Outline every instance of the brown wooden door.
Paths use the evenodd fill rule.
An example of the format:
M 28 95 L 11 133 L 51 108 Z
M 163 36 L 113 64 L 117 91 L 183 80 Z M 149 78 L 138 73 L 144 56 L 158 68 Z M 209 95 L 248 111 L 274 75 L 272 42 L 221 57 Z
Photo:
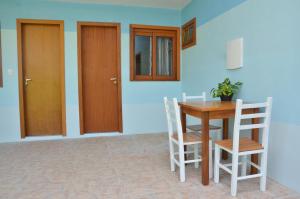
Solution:
M 81 127 L 81 134 L 88 133 L 109 132 L 122 131 L 121 111 L 120 72 L 120 49 L 119 41 L 120 33 L 119 24 L 87 23 L 79 22 L 78 24 L 79 76 L 80 113 Z
M 63 50 L 61 43 L 62 38 L 61 25 L 59 24 L 35 23 L 27 23 L 25 22 L 19 24 L 20 44 L 21 64 L 22 70 L 20 83 L 23 87 L 22 92 L 22 99 L 24 115 L 25 136 L 61 135 L 65 133 L 64 118 L 64 85 L 62 67 L 63 64 L 62 59 Z

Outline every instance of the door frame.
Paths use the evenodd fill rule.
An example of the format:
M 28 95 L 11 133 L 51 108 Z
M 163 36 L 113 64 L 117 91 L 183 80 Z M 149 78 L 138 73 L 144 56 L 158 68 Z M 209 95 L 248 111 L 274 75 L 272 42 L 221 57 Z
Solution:
M 61 134 L 66 137 L 66 115 L 65 92 L 65 60 L 64 53 L 65 55 L 64 40 L 64 21 L 62 20 L 46 20 L 26 19 L 17 19 L 16 22 L 17 29 L 18 63 L 18 68 L 19 90 L 19 100 L 20 118 L 20 122 L 21 138 L 26 138 L 25 118 L 24 95 L 24 86 L 23 67 L 23 63 L 22 40 L 22 25 L 25 24 L 36 24 L 55 25 L 59 25 L 60 31 L 60 47 L 61 51 L 60 56 L 60 63 L 61 89 L 61 93 L 62 115 L 62 130 Z
M 118 89 L 117 87 L 118 93 L 117 91 L 118 99 L 118 131 L 123 134 L 122 112 L 122 95 L 121 74 L 121 46 L 120 39 L 121 41 L 120 23 L 95 22 L 90 22 L 78 21 L 77 24 L 77 34 L 78 66 L 78 82 L 79 104 L 79 108 L 80 130 L 80 134 L 83 135 L 85 134 L 84 130 L 84 126 L 83 97 L 82 98 L 83 90 L 82 69 L 82 59 L 81 61 L 82 55 L 81 47 L 82 41 L 81 33 L 82 29 L 82 26 L 89 26 L 108 27 L 112 27 L 116 28 L 117 34 L 116 43 L 117 41 L 117 77 L 118 85 L 117 83 Z

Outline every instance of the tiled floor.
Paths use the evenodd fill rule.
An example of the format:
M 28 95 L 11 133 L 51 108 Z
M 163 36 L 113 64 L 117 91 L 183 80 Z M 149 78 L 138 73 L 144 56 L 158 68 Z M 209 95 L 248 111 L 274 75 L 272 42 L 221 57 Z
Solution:
M 196 169 L 191 166 L 187 167 L 187 180 L 184 184 L 178 181 L 178 173 L 172 173 L 169 168 L 167 136 L 162 134 L 157 135 L 144 135 L 96 138 L 69 140 L 0 144 L 0 198 L 7 199 L 36 199 L 56 199 L 67 198 L 74 199 L 78 198 L 87 199 L 101 198 L 136 199 L 157 199 L 164 198 L 169 199 L 230 198 L 229 175 L 222 175 L 220 184 L 215 184 L 211 181 L 209 186 L 202 186 L 200 179 L 200 169 Z M 268 182 L 268 189 L 265 193 L 259 192 L 258 180 L 250 180 L 239 183 L 238 192 L 238 198 L 283 198 L 287 199 L 300 198 L 296 193 L 270 180 Z

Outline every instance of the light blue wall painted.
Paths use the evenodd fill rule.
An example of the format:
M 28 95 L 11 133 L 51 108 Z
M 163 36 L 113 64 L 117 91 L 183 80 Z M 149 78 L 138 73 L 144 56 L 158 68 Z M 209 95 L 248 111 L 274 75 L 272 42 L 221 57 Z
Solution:
M 194 0 L 186 6 L 182 11 L 182 23 L 184 23 L 189 20 L 195 17 L 197 17 L 197 26 L 202 25 L 219 15 L 245 1 L 246 0 Z
M 300 163 L 299 149 L 298 144 L 294 141 L 300 139 L 300 107 L 297 103 L 300 96 L 298 87 L 300 84 L 299 73 L 300 75 L 300 58 L 299 54 L 300 48 L 300 29 L 299 22 L 300 14 L 299 10 L 300 6 L 300 1 L 296 0 L 281 1 L 265 0 L 249 0 L 224 13 L 219 15 L 197 28 L 197 45 L 182 52 L 183 62 L 183 73 L 182 86 L 183 90 L 190 94 L 198 94 L 204 91 L 208 92 L 227 76 L 234 80 L 241 80 L 244 84 L 238 97 L 252 101 L 259 101 L 264 100 L 268 96 L 274 96 L 274 104 L 272 118 L 272 126 L 270 134 L 269 167 L 269 176 L 283 184 L 300 192 L 300 175 L 297 167 Z M 226 42 L 239 37 L 244 37 L 244 68 L 237 70 L 225 70 L 226 58 Z M 198 1 L 193 0 L 194 8 L 187 7 L 183 12 L 183 19 L 199 14 L 198 10 L 204 9 L 200 7 L 196 7 Z M 210 6 L 205 9 L 210 10 Z
M 1 36 L 2 40 L 3 60 L 4 88 L 0 89 L 0 142 L 12 141 L 16 141 L 20 139 L 18 90 L 17 55 L 16 18 L 49 19 L 57 19 L 64 20 L 65 24 L 65 43 L 66 93 L 67 137 L 79 137 L 78 92 L 77 61 L 77 44 L 76 21 L 121 22 L 121 41 L 122 88 L 123 108 L 123 124 L 125 134 L 137 133 L 166 132 L 166 126 L 162 100 L 163 96 L 177 96 L 181 90 L 181 82 L 129 82 L 129 23 L 141 24 L 179 26 L 181 20 L 180 15 L 180 11 L 176 10 L 143 8 L 133 7 L 81 4 L 51 3 L 52 2 L 42 1 L 2 0 L 0 3 L 0 19 L 2 26 Z M 9 69 L 13 70 L 13 75 L 8 74 Z

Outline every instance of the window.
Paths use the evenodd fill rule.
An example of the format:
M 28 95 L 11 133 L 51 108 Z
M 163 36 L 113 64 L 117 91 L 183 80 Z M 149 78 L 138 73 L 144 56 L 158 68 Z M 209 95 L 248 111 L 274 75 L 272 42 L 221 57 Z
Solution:
M 176 81 L 180 79 L 180 29 L 175 27 L 150 26 L 142 25 L 130 25 L 131 31 L 130 62 L 130 75 L 131 81 Z
M 185 49 L 190 47 L 196 45 L 196 18 L 193 18 L 193 19 L 186 23 L 182 26 L 182 49 Z

